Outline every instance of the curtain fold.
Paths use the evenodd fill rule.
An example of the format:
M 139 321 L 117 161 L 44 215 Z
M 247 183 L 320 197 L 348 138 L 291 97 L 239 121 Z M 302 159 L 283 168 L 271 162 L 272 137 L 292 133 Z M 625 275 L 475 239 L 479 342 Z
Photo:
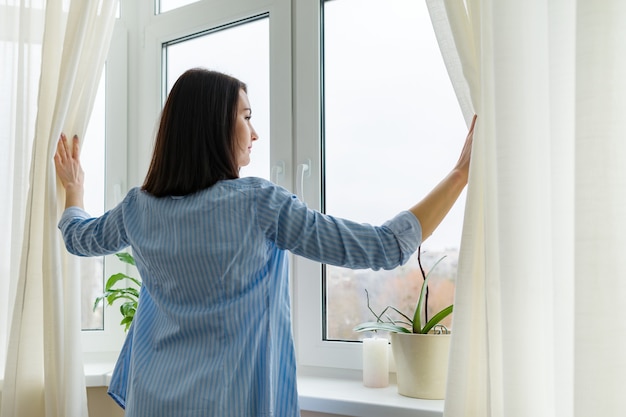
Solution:
M 1 416 L 87 416 L 87 407 L 81 343 L 80 279 L 74 260 L 63 251 L 56 225 L 64 203 L 62 187 L 58 187 L 52 159 L 60 132 L 64 131 L 70 136 L 77 134 L 82 138 L 88 122 L 115 21 L 117 0 L 70 1 L 68 13 L 62 7 L 69 2 L 51 0 L 37 8 L 20 4 L 19 33 L 36 23 L 43 24 L 43 37 L 18 36 L 17 48 L 23 48 L 22 44 L 41 44 L 41 69 L 39 79 L 25 79 L 17 88 L 38 90 L 36 119 L 32 135 L 16 131 L 14 141 L 20 143 L 33 142 L 30 156 L 30 176 L 22 207 L 24 222 L 19 273 L 10 277 L 15 283 L 15 298 L 8 303 L 13 306 L 10 322 L 2 395 Z M 18 123 L 29 124 L 26 113 Z M 19 107 L 23 98 L 19 94 L 14 100 Z M 18 253 L 12 240 L 12 251 Z M 16 262 L 15 256 L 11 256 L 11 264 Z
M 626 380 L 626 324 L 622 309 L 626 302 L 626 243 L 624 239 L 626 232 L 626 150 L 626 42 L 626 2 L 614 0 L 604 2 L 579 1 L 575 16 L 576 22 L 575 90 L 576 94 L 575 125 L 575 211 L 574 215 L 575 235 L 574 265 L 575 269 L 574 378 L 575 415 L 623 415 L 623 390 Z
M 472 160 L 468 186 L 462 239 L 459 256 L 458 278 L 456 283 L 454 329 L 451 344 L 450 369 L 447 389 L 446 413 L 451 416 L 466 415 L 479 415 L 480 411 L 489 409 L 490 394 L 487 388 L 490 380 L 488 337 L 488 318 L 492 320 L 498 316 L 492 314 L 488 315 L 488 303 L 486 291 L 485 254 L 484 250 L 486 239 L 484 182 L 487 177 L 486 168 L 485 117 L 481 111 L 480 54 L 479 50 L 481 37 L 475 33 L 479 26 L 476 21 L 471 20 L 464 1 L 426 0 L 427 5 L 439 47 L 462 112 L 468 128 L 474 114 L 479 114 L 479 120 L 475 130 Z M 450 398 L 462 398 L 462 401 L 451 401 Z M 492 357 L 496 352 L 491 348 Z
M 624 240 L 626 229 L 626 141 L 622 140 L 626 124 L 626 3 L 620 0 L 593 1 L 427 0 L 440 48 L 466 120 L 476 111 L 478 116 L 459 264 L 451 354 L 445 416 L 558 416 L 620 415 L 620 393 L 626 370 L 626 332 L 617 307 L 626 304 Z

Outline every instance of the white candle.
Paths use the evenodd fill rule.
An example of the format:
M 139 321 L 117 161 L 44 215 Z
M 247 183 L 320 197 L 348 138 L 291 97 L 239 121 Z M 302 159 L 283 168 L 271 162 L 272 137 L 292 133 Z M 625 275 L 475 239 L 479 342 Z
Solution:
M 369 338 L 363 340 L 363 382 L 366 387 L 379 388 L 388 386 L 389 382 L 388 342 L 388 339 L 375 337 Z

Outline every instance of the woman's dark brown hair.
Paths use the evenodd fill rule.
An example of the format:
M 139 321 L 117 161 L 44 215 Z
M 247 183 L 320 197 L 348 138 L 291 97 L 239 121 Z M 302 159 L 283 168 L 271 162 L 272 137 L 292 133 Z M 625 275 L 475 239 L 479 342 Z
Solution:
M 222 73 L 198 68 L 187 71 L 181 75 L 172 88 L 162 112 L 151 163 L 142 189 L 157 197 L 172 195 L 187 195 L 209 187 L 221 180 L 238 178 L 239 172 L 235 156 L 234 125 L 237 116 L 239 92 L 242 88 L 246 92 L 246 85 L 235 78 Z

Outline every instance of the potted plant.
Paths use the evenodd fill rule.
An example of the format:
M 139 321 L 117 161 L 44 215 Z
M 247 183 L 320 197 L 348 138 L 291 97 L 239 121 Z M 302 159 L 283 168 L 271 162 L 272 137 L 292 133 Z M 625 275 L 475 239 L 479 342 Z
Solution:
M 125 326 L 125 331 L 128 331 L 134 317 L 137 308 L 140 288 L 142 284 L 140 280 L 123 273 L 116 273 L 109 277 L 105 285 L 105 290 L 103 294 L 95 299 L 93 309 L 95 310 L 104 299 L 108 305 L 112 305 L 117 300 L 122 300 L 123 302 L 120 306 L 120 310 L 122 317 L 120 324 Z M 126 252 L 115 254 L 118 259 L 123 262 L 130 265 L 135 266 L 135 261 L 132 255 Z M 130 285 L 120 286 L 126 280 L 130 280 Z
M 368 307 L 375 317 L 377 321 L 365 322 L 358 325 L 353 330 L 358 332 L 371 331 L 386 331 L 390 332 L 392 350 L 396 364 L 396 371 L 398 391 L 401 395 L 417 398 L 432 399 L 443 399 L 445 394 L 450 338 L 450 331 L 439 323 L 453 312 L 453 305 L 446 307 L 428 319 L 426 314 L 428 299 L 428 283 L 431 272 L 445 257 L 439 259 L 426 275 L 421 263 L 420 252 L 418 248 L 418 262 L 423 279 L 422 285 L 415 309 L 411 316 L 405 314 L 392 306 L 387 306 L 380 314 L 376 314 L 369 305 L 369 295 L 366 290 Z M 403 318 L 399 320 L 393 320 L 387 313 L 390 309 L 396 312 Z

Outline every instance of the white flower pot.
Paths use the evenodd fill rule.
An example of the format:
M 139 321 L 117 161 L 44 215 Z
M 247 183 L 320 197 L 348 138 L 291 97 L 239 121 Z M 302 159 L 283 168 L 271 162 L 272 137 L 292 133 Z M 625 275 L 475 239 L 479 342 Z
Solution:
M 450 334 L 424 334 L 390 333 L 392 350 L 396 364 L 397 385 L 399 394 L 409 397 L 427 399 L 444 399 L 445 395 L 449 358 Z

